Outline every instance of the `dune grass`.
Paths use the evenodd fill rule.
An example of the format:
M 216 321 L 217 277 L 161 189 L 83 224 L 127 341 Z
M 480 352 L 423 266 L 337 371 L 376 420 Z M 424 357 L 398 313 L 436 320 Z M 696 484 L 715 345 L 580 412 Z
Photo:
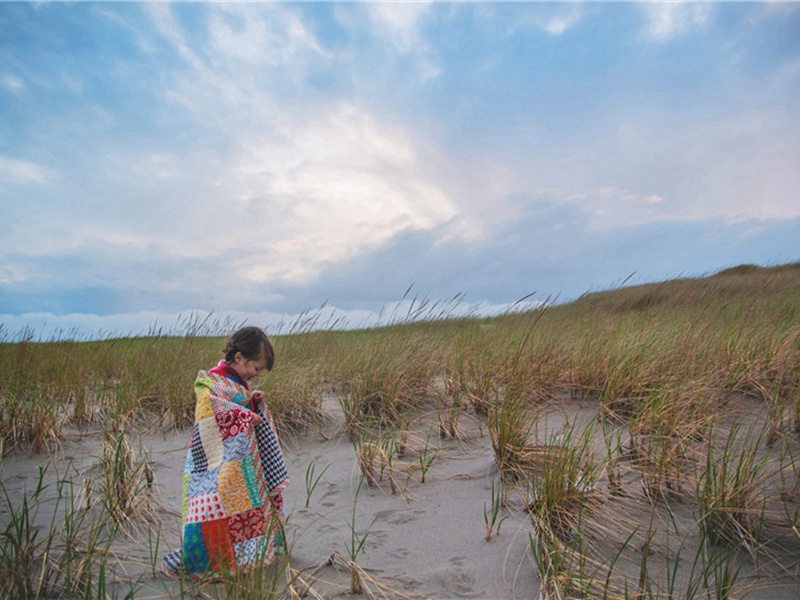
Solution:
M 405 453 L 410 421 L 421 411 L 436 410 L 441 436 L 459 437 L 459 418 L 468 413 L 487 430 L 503 485 L 515 486 L 530 502 L 532 547 L 550 596 L 647 597 L 672 590 L 670 597 L 730 597 L 738 584 L 738 568 L 749 563 L 766 582 L 773 572 L 788 573 L 797 567 L 790 555 L 800 541 L 797 501 L 800 421 L 800 262 L 771 268 L 743 266 L 702 278 L 677 280 L 586 294 L 574 302 L 482 319 L 449 317 L 448 307 L 419 304 L 388 328 L 338 332 L 311 319 L 274 338 L 277 354 L 276 369 L 259 383 L 280 429 L 321 428 L 324 397 L 336 398 L 366 477 L 378 478 L 375 468 L 387 472 L 394 492 L 395 461 Z M 193 421 L 192 383 L 198 369 L 210 367 L 220 358 L 224 337 L 202 335 L 202 328 L 192 327 L 187 332 L 98 341 L 0 342 L 0 457 L 19 451 L 45 452 L 54 449 L 70 429 L 92 427 L 118 432 L 149 418 L 165 428 L 183 428 Z M 612 534 L 611 510 L 634 500 L 648 507 L 650 516 L 681 503 L 696 507 L 694 522 L 653 529 L 647 515 L 617 540 Z M 122 483 L 115 510 L 122 515 L 146 500 L 147 479 L 144 464 L 135 482 L 113 474 L 131 460 L 129 448 L 108 442 L 107 474 Z M 566 411 L 571 402 L 593 413 L 588 427 L 571 422 L 558 439 L 540 436 L 553 409 Z M 669 545 L 660 564 L 641 548 L 651 548 L 657 539 Z M 679 577 L 675 554 L 692 558 L 697 568 Z M 428 443 L 416 449 L 424 478 Z M 7 550 L 0 568 L 11 568 L 19 558 Z M 489 498 L 494 524 L 501 520 L 497 498 Z M 12 521 L 25 525 L 17 507 Z M 757 561 L 767 555 L 772 570 Z M 14 586 L 33 585 L 22 578 Z

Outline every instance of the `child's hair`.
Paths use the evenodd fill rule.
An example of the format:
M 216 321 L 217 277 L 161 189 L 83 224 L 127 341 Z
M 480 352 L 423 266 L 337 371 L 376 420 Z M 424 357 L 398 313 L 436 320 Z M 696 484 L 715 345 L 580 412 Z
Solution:
M 272 370 L 275 359 L 275 354 L 273 346 L 268 336 L 261 328 L 253 326 L 248 326 L 240 329 L 231 335 L 223 351 L 225 357 L 225 361 L 229 363 L 233 361 L 237 352 L 241 352 L 246 359 L 253 360 L 257 360 L 263 349 L 266 360 L 266 366 L 267 370 Z

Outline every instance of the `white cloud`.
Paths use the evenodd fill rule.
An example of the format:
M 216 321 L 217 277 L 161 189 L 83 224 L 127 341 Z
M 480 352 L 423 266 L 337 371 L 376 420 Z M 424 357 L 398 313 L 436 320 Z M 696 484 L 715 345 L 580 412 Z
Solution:
M 295 12 L 285 9 L 279 5 L 269 5 L 269 11 L 265 13 L 263 5 L 254 7 L 243 4 L 220 4 L 217 11 L 213 12 L 209 24 L 210 43 L 216 52 L 227 58 L 242 60 L 255 64 L 267 64 L 278 65 L 288 63 L 305 52 L 321 53 L 320 46 Z
M 32 338 L 36 340 L 61 339 L 90 339 L 161 334 L 166 335 L 181 335 L 193 331 L 201 335 L 226 335 L 237 325 L 248 317 L 243 314 L 219 315 L 203 310 L 193 311 L 189 310 L 179 313 L 174 313 L 159 311 L 142 311 L 129 313 L 102 315 L 78 313 L 57 314 L 46 312 L 35 312 L 19 314 L 0 314 L 0 342 Z M 281 316 L 277 314 L 272 315 L 262 314 L 256 316 L 266 320 L 256 320 L 251 322 L 258 325 L 279 323 Z M 203 328 L 198 329 L 199 324 L 203 324 Z
M 665 196 L 647 191 L 638 191 L 612 186 L 608 186 L 596 189 L 568 192 L 561 190 L 545 190 L 540 192 L 541 196 L 557 203 L 578 206 L 587 219 L 587 227 L 600 230 L 607 230 L 619 228 L 626 228 L 656 221 L 670 220 L 670 204 Z
M 240 256 L 230 267 L 248 282 L 306 282 L 333 265 L 374 249 L 406 229 L 436 229 L 439 234 L 475 240 L 516 216 L 510 197 L 526 194 L 530 186 L 565 189 L 549 196 L 563 202 L 572 195 L 599 228 L 615 228 L 661 220 L 706 218 L 726 214 L 731 210 L 730 187 L 716 177 L 724 171 L 714 138 L 722 134 L 713 123 L 690 131 L 653 124 L 640 131 L 641 122 L 628 122 L 612 149 L 601 140 L 563 160 L 535 167 L 485 153 L 470 158 L 459 152 L 431 161 L 439 155 L 434 134 L 423 140 L 417 132 L 363 105 L 351 105 L 335 100 L 324 106 L 309 98 L 277 97 L 269 83 L 286 68 L 269 48 L 282 42 L 295 55 L 314 56 L 336 61 L 300 23 L 292 34 L 293 12 L 275 9 L 273 15 L 281 25 L 274 28 L 258 13 L 228 7 L 212 13 L 209 32 L 219 53 L 213 66 L 196 56 L 168 94 L 213 128 L 227 133 L 230 149 L 223 154 L 184 156 L 177 162 L 158 155 L 146 166 L 166 175 L 179 168 L 198 183 L 191 212 L 208 215 L 219 205 L 241 227 L 241 237 L 252 241 L 253 253 Z M 352 29 L 363 26 L 364 9 L 379 35 L 386 35 L 397 51 L 410 53 L 419 63 L 429 50 L 423 33 L 430 4 L 381 3 L 336 9 L 341 24 Z M 711 10 L 703 5 L 646 5 L 651 39 L 665 40 L 706 24 Z M 518 26 L 538 27 L 555 35 L 565 32 L 583 17 L 579 5 L 543 7 L 526 11 Z M 212 244 L 189 237 L 202 226 L 202 219 L 190 216 L 169 244 L 180 245 L 179 256 L 234 249 L 240 242 L 223 236 Z M 765 211 L 752 202 L 739 201 L 734 213 L 775 215 L 786 197 L 784 183 L 772 185 L 777 195 Z M 742 173 L 749 164 L 738 142 L 731 166 Z M 173 23 L 163 28 L 180 47 L 186 36 Z M 291 68 L 303 77 L 305 61 L 294 60 Z M 690 185 L 704 192 L 703 203 L 695 202 Z M 247 66 L 266 55 L 269 68 Z M 763 138 L 763 127 L 753 124 Z
M 567 10 L 565 6 L 562 13 L 540 21 L 539 25 L 546 31 L 551 34 L 556 36 L 561 35 L 574 26 L 579 22 L 582 16 L 582 11 L 579 5 L 573 3 Z
M 649 39 L 657 41 L 667 41 L 703 27 L 710 18 L 713 8 L 710 3 L 660 2 L 656 3 L 646 2 L 641 5 L 646 12 L 647 20 L 645 35 Z
M 434 3 L 425 1 L 409 3 L 403 2 L 370 2 L 365 5 L 373 24 L 378 26 L 379 35 L 384 35 L 393 43 L 397 50 L 403 53 L 416 52 L 426 49 L 427 45 L 422 32 L 422 28 L 425 19 Z
M 646 111 L 639 115 L 626 115 L 617 126 L 617 134 L 598 135 L 583 147 L 573 149 L 562 158 L 531 167 L 524 163 L 515 167 L 518 182 L 530 178 L 546 191 L 530 194 L 537 201 L 547 199 L 584 207 L 587 214 L 603 215 L 592 221 L 594 226 L 608 230 L 655 222 L 685 222 L 713 219 L 739 221 L 743 219 L 780 220 L 797 218 L 800 214 L 797 192 L 800 187 L 800 171 L 794 165 L 800 164 L 800 131 L 793 115 L 775 108 L 744 110 L 723 106 L 711 113 L 714 118 L 689 118 L 683 113 L 651 113 Z
M 281 227 L 271 231 L 265 248 L 275 260 L 265 262 L 258 257 L 241 261 L 246 278 L 262 281 L 275 277 L 297 280 L 312 276 L 325 266 L 373 248 L 405 229 L 429 229 L 455 216 L 457 209 L 437 183 L 426 176 L 414 139 L 402 128 L 381 123 L 372 114 L 344 105 L 338 110 L 304 123 L 293 123 L 293 140 L 247 147 L 235 169 L 249 176 L 241 191 L 244 196 L 271 206 L 271 210 L 281 207 Z
M 675 131 L 666 141 L 673 156 L 681 156 L 686 166 L 691 165 L 696 172 L 694 197 L 688 198 L 681 208 L 693 218 L 727 217 L 733 219 L 789 219 L 800 216 L 800 204 L 797 200 L 797 191 L 800 187 L 800 173 L 795 166 L 800 163 L 800 139 L 797 125 L 780 113 L 767 110 L 753 110 L 734 114 L 727 118 L 705 123 L 690 130 Z
M 537 3 L 530 4 L 529 8 L 514 15 L 514 20 L 506 34 L 511 36 L 522 29 L 535 29 L 544 31 L 553 36 L 561 36 L 580 22 L 584 15 L 584 11 L 581 5 L 575 2 L 559 3 Z M 492 11 L 484 15 L 496 16 Z M 527 3 L 520 3 L 519 7 L 525 7 Z
M 214 7 L 208 14 L 208 38 L 216 51 L 210 61 L 186 44 L 187 35 L 169 8 L 157 7 L 151 9 L 160 31 L 177 47 L 187 62 L 165 94 L 174 102 L 188 109 L 198 122 L 224 136 L 225 144 L 203 150 L 201 144 L 180 157 L 174 152 L 124 158 L 129 168 L 110 168 L 105 171 L 147 181 L 164 180 L 163 186 L 148 193 L 154 214 L 172 213 L 169 238 L 158 222 L 151 234 L 154 244 L 177 257 L 229 252 L 245 247 L 230 263 L 231 272 L 249 282 L 308 280 L 333 264 L 370 250 L 406 229 L 431 229 L 455 217 L 459 212 L 428 163 L 422 143 L 409 129 L 366 107 L 329 100 L 320 105 L 311 97 L 292 98 L 289 90 L 276 88 L 274 82 L 284 77 L 297 81 L 305 76 L 304 60 L 313 56 L 331 59 L 291 10 L 272 4 L 267 12 L 244 5 Z M 419 26 L 429 6 L 415 5 L 369 5 L 370 15 L 404 47 L 421 49 Z M 224 214 L 238 229 L 235 235 L 199 236 L 213 214 Z M 192 182 L 191 191 L 174 187 L 168 180 L 179 176 Z M 115 223 L 132 222 L 115 214 Z M 178 198 L 192 193 L 188 204 Z
M 181 177 L 184 173 L 183 166 L 180 158 L 175 152 L 156 152 L 143 157 L 142 168 L 138 176 L 152 177 L 160 179 L 167 179 Z
M 53 177 L 54 173 L 48 168 L 30 161 L 22 160 L 0 155 L 0 182 L 19 184 L 39 184 L 44 183 Z
M 5 264 L 0 265 L 0 284 L 6 285 L 19 283 L 29 279 L 30 275 L 26 270 L 16 265 L 5 262 Z
M 0 85 L 7 90 L 13 93 L 18 94 L 25 90 L 25 84 L 18 78 L 11 75 L 3 75 L 0 79 Z
M 349 105 L 322 108 L 309 106 L 299 116 L 290 109 L 271 108 L 272 117 L 251 130 L 237 124 L 229 131 L 231 147 L 224 151 L 134 153 L 116 148 L 99 154 L 92 183 L 100 197 L 78 198 L 31 218 L 23 213 L 4 241 L 28 257 L 65 256 L 84 257 L 100 273 L 115 260 L 137 268 L 163 255 L 171 262 L 209 260 L 227 264 L 226 275 L 231 283 L 296 282 L 309 280 L 335 264 L 380 246 L 403 230 L 430 230 L 456 217 L 460 211 L 427 162 L 420 141 L 402 125 L 387 123 L 368 111 Z M 145 277 L 170 277 L 170 281 L 136 282 L 124 272 L 115 276 L 139 287 L 170 284 L 201 285 L 191 274 L 148 272 Z M 32 179 L 38 172 L 32 166 L 6 160 L 0 168 Z M 195 104 L 200 113 L 216 111 L 216 102 Z M 26 232 L 38 232 L 34 240 Z
M 373 55 L 383 64 L 378 80 L 389 85 L 397 85 L 399 81 L 389 76 L 395 66 L 411 63 L 412 67 L 408 71 L 414 84 L 425 84 L 439 78 L 443 71 L 440 58 L 432 47 L 436 44 L 427 37 L 426 27 L 432 22 L 436 1 L 393 2 L 337 3 L 334 13 L 340 26 L 351 32 L 353 40 L 365 39 Z M 375 73 L 359 71 L 350 74 L 353 79 L 368 87 L 376 84 Z M 349 60 L 354 47 L 350 47 L 342 54 Z
M 198 68 L 202 66 L 201 62 L 192 50 L 180 25 L 174 15 L 171 6 L 166 3 L 151 3 L 146 8 L 157 31 L 171 42 L 176 48 L 181 56 L 190 63 L 193 67 Z

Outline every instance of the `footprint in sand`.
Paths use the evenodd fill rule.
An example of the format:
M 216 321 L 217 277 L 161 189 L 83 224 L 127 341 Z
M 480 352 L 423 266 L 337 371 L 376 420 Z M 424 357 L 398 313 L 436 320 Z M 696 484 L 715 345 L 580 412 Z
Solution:
M 386 542 L 389 535 L 387 531 L 376 530 L 372 530 L 367 541 L 366 546 L 369 548 L 376 549 L 382 547 Z
M 336 505 L 335 498 L 339 495 L 340 491 L 334 487 L 336 486 L 331 486 L 328 491 L 324 494 L 320 500 L 320 504 L 325 507 L 332 507 Z
M 411 555 L 411 551 L 406 548 L 398 548 L 387 553 L 392 557 L 398 559 L 404 559 Z
M 456 569 L 453 575 L 448 588 L 452 591 L 454 596 L 465 597 L 483 597 L 483 590 L 479 589 L 476 589 L 476 580 L 467 573 L 460 569 Z
M 412 514 L 406 511 L 390 510 L 386 510 L 376 513 L 375 517 L 379 521 L 385 521 L 389 524 L 394 525 L 401 525 L 410 523 L 416 520 L 417 515 L 424 513 L 424 511 L 414 511 Z
M 317 531 L 321 534 L 325 534 L 338 532 L 342 527 L 328 523 L 320 525 Z

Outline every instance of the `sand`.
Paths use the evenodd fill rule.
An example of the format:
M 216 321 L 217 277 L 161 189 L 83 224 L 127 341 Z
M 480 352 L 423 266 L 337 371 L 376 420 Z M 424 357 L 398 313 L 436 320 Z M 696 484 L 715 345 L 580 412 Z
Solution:
M 407 454 L 394 465 L 397 493 L 392 493 L 387 474 L 372 487 L 363 481 L 353 445 L 348 440 L 336 403 L 327 401 L 327 425 L 321 430 L 280 436 L 292 480 L 284 495 L 291 568 L 313 574 L 313 589 L 327 598 L 349 593 L 350 572 L 336 564 L 324 566 L 332 555 L 348 556 L 355 510 L 355 532 L 368 537 L 356 561 L 377 584 L 366 583 L 378 596 L 428 598 L 532 598 L 538 587 L 529 547 L 530 521 L 520 507 L 506 509 L 500 531 L 487 542 L 483 509 L 491 503 L 492 483 L 497 476 L 488 433 L 479 429 L 479 421 L 467 415 L 461 419 L 459 439 L 441 439 L 435 429 L 435 414 L 423 413 L 413 425 Z M 179 547 L 181 474 L 190 431 L 149 426 L 129 435 L 133 445 L 151 464 L 156 480 L 151 517 L 132 522 L 114 544 L 120 580 L 137 580 L 136 598 L 168 598 L 181 596 L 180 584 L 158 573 L 152 574 L 152 555 Z M 34 488 L 38 467 L 50 463 L 45 480 L 52 484 L 58 474 L 72 479 L 79 487 L 96 473 L 102 450 L 102 431 L 92 428 L 70 432 L 55 454 L 17 452 L 6 457 L 0 468 L 1 479 L 13 499 Z M 436 455 L 423 484 L 416 449 L 426 443 Z M 313 463 L 317 476 L 324 471 L 307 504 L 306 470 Z M 144 531 L 160 521 L 161 535 L 158 550 Z M 47 502 L 36 518 L 44 524 L 48 518 Z M 7 522 L 7 515 L 0 511 L 0 523 Z M 210 592 L 209 585 L 198 592 Z
M 291 557 L 299 566 L 317 565 L 336 551 L 347 556 L 346 547 L 350 544 L 354 502 L 357 533 L 369 530 L 364 554 L 357 561 L 371 575 L 400 593 L 421 597 L 453 598 L 532 598 L 538 586 L 529 546 L 530 519 L 520 510 L 509 509 L 497 535 L 486 541 L 484 512 L 491 504 L 491 490 L 497 474 L 488 433 L 482 436 L 473 418 L 462 418 L 459 439 L 440 439 L 433 419 L 422 417 L 413 428 L 407 456 L 396 467 L 397 493 L 393 494 L 387 474 L 372 487 L 362 481 L 353 447 L 342 431 L 335 431 L 327 442 L 320 436 L 307 436 L 287 446 L 287 457 L 291 470 L 296 474 L 295 483 L 286 496 L 291 531 L 296 533 Z M 312 495 L 309 509 L 304 508 L 306 496 L 304 477 L 305 470 L 310 461 L 316 461 L 317 472 L 329 465 L 321 485 Z M 424 446 L 425 440 L 435 449 L 436 456 L 422 484 L 417 448 Z M 346 573 L 337 574 L 328 569 L 320 577 L 346 585 L 350 583 Z M 336 590 L 320 583 L 317 587 L 327 595 Z
M 328 398 L 324 404 L 327 415 L 323 429 L 280 435 L 292 480 L 284 496 L 291 567 L 299 571 L 322 598 L 348 595 L 351 574 L 339 564 L 327 564 L 332 556 L 347 557 L 353 530 L 367 541 L 356 562 L 376 582 L 367 586 L 378 597 L 511 599 L 538 597 L 539 581 L 531 550 L 532 525 L 523 499 L 512 492 L 502 512 L 501 530 L 486 541 L 485 518 L 498 477 L 490 440 L 481 420 L 468 410 L 460 417 L 457 438 L 439 436 L 435 408 L 421 409 L 412 424 L 407 453 L 393 468 L 397 489 L 393 494 L 387 473 L 371 487 L 363 480 L 353 445 L 349 442 L 336 399 Z M 181 598 L 179 583 L 153 571 L 154 557 L 179 547 L 181 473 L 190 431 L 142 424 L 128 435 L 142 457 L 151 463 L 156 480 L 150 510 L 132 520 L 115 542 L 116 576 L 123 594 L 135 580 L 135 598 Z M 5 457 L 0 468 L 3 485 L 13 499 L 35 486 L 37 467 L 50 462 L 45 481 L 53 482 L 56 472 L 80 485 L 96 475 L 102 450 L 102 431 L 97 425 L 70 432 L 56 452 L 34 454 L 18 451 Z M 548 427 L 557 428 L 564 419 L 590 419 L 597 405 L 565 400 L 548 416 Z M 786 587 L 757 591 L 747 598 L 795 598 L 800 591 L 796 575 Z M 426 442 L 435 456 L 423 484 L 418 457 Z M 220 594 L 219 585 L 190 586 L 184 596 Z M 692 503 L 676 503 L 677 516 L 690 523 L 694 517 Z M 321 479 L 309 497 L 305 478 L 310 464 Z M 43 508 L 36 520 L 45 524 L 49 514 Z M 5 506 L 0 509 L 0 525 L 8 521 Z M 623 540 L 628 533 L 623 526 L 616 537 Z M 161 531 L 156 544 L 151 531 Z M 645 507 L 639 500 L 630 506 Z

